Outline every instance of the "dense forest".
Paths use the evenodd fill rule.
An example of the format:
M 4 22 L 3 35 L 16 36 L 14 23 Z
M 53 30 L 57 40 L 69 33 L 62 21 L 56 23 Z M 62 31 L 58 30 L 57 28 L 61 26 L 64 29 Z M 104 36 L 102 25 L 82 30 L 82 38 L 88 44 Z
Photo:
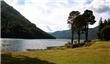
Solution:
M 100 19 L 98 28 L 98 32 L 97 35 L 100 40 L 110 40 L 110 19 L 108 19 L 106 20 L 105 18 L 104 22 L 101 17 Z
M 23 16 L 17 11 L 12 7 L 8 5 L 8 4 L 3 1 L 1 1 L 1 38 L 17 38 L 32 39 L 47 39 L 56 38 L 47 33 L 37 27 L 36 26 L 36 25 L 32 23 Z

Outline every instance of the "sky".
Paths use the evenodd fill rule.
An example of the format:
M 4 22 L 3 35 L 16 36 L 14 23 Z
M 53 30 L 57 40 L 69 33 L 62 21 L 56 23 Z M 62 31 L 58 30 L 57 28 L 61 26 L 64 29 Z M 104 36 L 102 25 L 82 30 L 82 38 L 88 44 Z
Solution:
M 101 17 L 104 19 L 110 18 L 110 0 L 3 0 L 13 7 L 29 20 L 31 22 L 36 24 L 36 26 L 43 30 L 47 32 L 52 32 L 64 30 L 68 30 L 69 28 L 68 23 L 67 25 L 67 20 L 70 12 L 74 10 L 74 11 L 78 11 L 82 13 L 81 14 L 87 9 L 92 10 L 96 18 L 94 19 L 97 21 L 94 25 L 90 25 L 90 28 L 96 27 L 97 26 L 99 22 L 98 22 Z

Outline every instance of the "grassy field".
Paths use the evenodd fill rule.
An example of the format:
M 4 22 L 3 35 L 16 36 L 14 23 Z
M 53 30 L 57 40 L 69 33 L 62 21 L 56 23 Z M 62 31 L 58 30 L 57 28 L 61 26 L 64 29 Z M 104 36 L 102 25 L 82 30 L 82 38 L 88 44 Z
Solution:
M 16 52 L 2 53 L 2 64 L 110 64 L 110 41 L 94 41 L 94 45 L 93 43 L 92 45 L 87 47 L 83 47 L 71 49 L 72 48 L 58 49 L 42 50 L 34 51 L 20 52 Z

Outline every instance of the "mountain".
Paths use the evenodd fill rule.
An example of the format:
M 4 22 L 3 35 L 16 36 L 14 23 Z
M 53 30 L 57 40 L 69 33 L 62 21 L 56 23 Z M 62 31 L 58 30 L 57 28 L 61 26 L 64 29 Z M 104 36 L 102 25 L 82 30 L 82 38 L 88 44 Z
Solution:
M 57 31 L 53 33 L 49 33 L 52 35 L 56 37 L 57 38 L 66 39 L 70 39 L 71 37 L 71 30 L 65 30 L 63 31 Z M 97 33 L 96 35 L 97 31 L 97 27 L 93 28 L 91 28 L 87 31 L 89 31 L 89 39 L 93 39 L 97 38 Z M 85 38 L 85 34 L 83 34 L 85 33 L 81 34 L 81 39 L 84 39 Z M 75 38 L 77 38 L 77 33 L 73 34 L 75 35 Z
M 36 26 L 36 25 L 32 23 L 23 16 L 16 10 L 12 7 L 8 5 L 8 4 L 3 1 L 1 1 L 1 38 L 17 38 L 32 39 L 49 39 L 53 38 L 51 39 L 56 38 L 51 35 L 45 32 L 37 27 Z
M 69 30 L 65 30 L 61 31 L 57 31 L 52 33 L 49 33 L 57 38 L 66 39 L 72 38 L 71 37 L 71 31 Z

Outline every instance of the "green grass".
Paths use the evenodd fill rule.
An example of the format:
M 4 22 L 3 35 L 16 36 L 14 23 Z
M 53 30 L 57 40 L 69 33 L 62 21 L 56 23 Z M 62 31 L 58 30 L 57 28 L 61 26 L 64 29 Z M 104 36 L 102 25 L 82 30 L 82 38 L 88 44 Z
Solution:
M 110 41 L 94 41 L 94 44 L 90 45 L 92 46 L 87 47 L 83 47 L 71 49 L 72 48 L 58 49 L 42 50 L 35 51 L 21 52 L 12 52 L 9 54 L 10 53 L 2 53 L 2 57 L 3 58 L 2 60 L 2 64 L 7 64 L 7 60 L 8 62 L 8 64 L 110 64 Z M 4 57 L 3 55 L 4 54 Z M 11 59 L 12 58 L 14 59 Z

